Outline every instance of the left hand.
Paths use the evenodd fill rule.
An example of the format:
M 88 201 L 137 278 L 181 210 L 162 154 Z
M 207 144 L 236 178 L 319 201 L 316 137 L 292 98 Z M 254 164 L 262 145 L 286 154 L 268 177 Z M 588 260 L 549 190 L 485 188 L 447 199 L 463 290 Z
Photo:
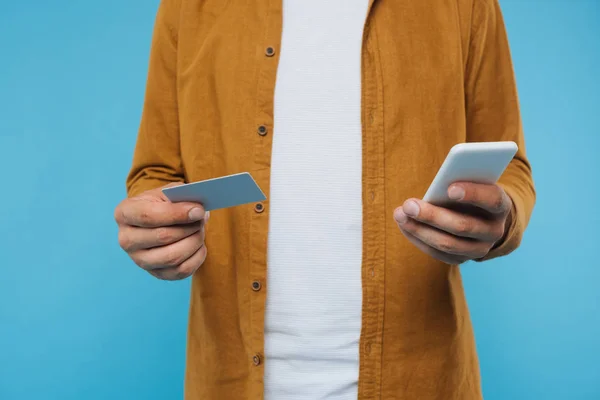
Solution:
M 458 182 L 451 185 L 448 190 L 449 197 L 456 202 L 456 206 L 451 209 L 435 206 L 418 199 L 410 199 L 394 211 L 394 218 L 402 232 L 410 241 L 422 251 L 443 262 L 454 265 L 485 257 L 496 243 L 502 240 L 510 223 L 512 202 L 510 198 L 500 186 L 470 183 L 466 182 Z

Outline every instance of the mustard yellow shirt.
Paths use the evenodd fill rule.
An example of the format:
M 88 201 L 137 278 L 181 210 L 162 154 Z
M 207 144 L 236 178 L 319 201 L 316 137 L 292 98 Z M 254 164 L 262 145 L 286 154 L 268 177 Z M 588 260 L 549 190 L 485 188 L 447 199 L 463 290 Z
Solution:
M 448 266 L 422 253 L 404 238 L 392 216 L 393 210 L 409 197 L 422 197 L 450 148 L 460 142 L 513 140 L 521 148 L 499 182 L 514 202 L 507 238 L 484 259 L 506 255 L 518 247 L 535 201 L 535 191 L 526 154 L 510 52 L 498 0 L 371 0 L 363 38 L 362 60 L 363 200 L 362 327 L 360 344 L 359 399 L 481 400 L 480 378 L 474 338 L 458 266 Z M 142 120 L 127 187 L 129 196 L 173 182 L 191 182 L 244 171 L 250 172 L 269 198 L 271 147 L 273 135 L 273 99 L 282 27 L 282 0 L 162 0 L 156 19 Z M 269 292 L 266 269 L 269 200 L 259 206 L 247 205 L 216 211 L 207 227 L 208 259 L 193 277 L 189 321 L 185 399 L 257 400 L 263 397 L 264 339 L 265 299 Z

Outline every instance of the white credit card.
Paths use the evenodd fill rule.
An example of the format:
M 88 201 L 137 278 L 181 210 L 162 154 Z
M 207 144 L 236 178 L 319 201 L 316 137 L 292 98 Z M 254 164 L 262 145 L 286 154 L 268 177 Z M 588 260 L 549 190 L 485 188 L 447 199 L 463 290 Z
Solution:
M 165 188 L 161 190 L 171 202 L 193 202 L 202 204 L 207 211 L 231 207 L 254 202 L 264 201 L 266 197 L 253 178 L 248 172 L 240 173 L 206 180 L 173 187 Z

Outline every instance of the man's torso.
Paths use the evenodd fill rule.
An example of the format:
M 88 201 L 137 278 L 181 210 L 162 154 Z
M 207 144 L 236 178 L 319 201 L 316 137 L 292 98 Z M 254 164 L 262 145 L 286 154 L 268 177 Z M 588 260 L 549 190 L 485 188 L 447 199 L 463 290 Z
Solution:
M 279 62 L 286 62 L 287 44 L 282 42 L 283 6 L 281 0 L 163 0 L 165 24 L 158 32 L 154 45 L 163 49 L 153 57 L 154 78 L 147 98 L 158 99 L 147 103 L 142 129 L 169 129 L 169 139 L 155 144 L 148 138 L 141 144 L 132 174 L 132 194 L 144 188 L 144 178 L 150 186 L 179 177 L 190 182 L 243 171 L 250 172 L 268 197 L 259 207 L 251 205 L 216 211 L 207 226 L 208 259 L 193 277 L 191 298 L 186 377 L 186 399 L 261 399 L 264 394 L 265 371 L 269 372 L 269 354 L 275 350 L 266 340 L 280 321 L 275 321 L 278 295 L 289 301 L 293 293 L 279 293 L 285 261 L 269 252 L 274 245 L 304 259 L 291 261 L 297 269 L 308 262 L 303 280 L 286 284 L 299 289 L 297 304 L 314 302 L 310 287 L 320 290 L 329 283 L 323 256 L 301 255 L 308 250 L 280 242 L 286 236 L 269 236 L 269 223 L 274 221 L 273 232 L 286 235 L 284 224 L 300 224 L 303 215 L 290 216 L 285 202 L 274 204 L 294 187 L 284 181 L 300 172 L 279 168 L 293 141 L 282 144 L 289 126 L 296 136 L 303 129 L 313 129 L 284 108 L 276 115 L 276 85 Z M 361 248 L 347 254 L 351 269 L 344 278 L 356 292 L 360 273 L 360 336 L 357 345 L 358 399 L 479 399 L 481 395 L 473 334 L 458 268 L 433 260 L 403 239 L 391 214 L 406 198 L 422 196 L 450 148 L 457 143 L 482 139 L 515 138 L 520 130 L 518 114 L 512 102 L 502 103 L 497 117 L 478 135 L 467 130 L 470 94 L 511 93 L 513 81 L 507 74 L 510 60 L 503 49 L 492 61 L 499 69 L 503 87 L 472 86 L 468 73 L 471 57 L 477 63 L 480 49 L 474 45 L 495 28 L 473 28 L 495 23 L 495 0 L 394 1 L 370 1 L 360 49 L 360 146 L 360 188 L 348 185 L 348 204 L 354 208 L 360 199 L 360 210 L 353 210 L 347 227 L 348 240 L 356 242 L 356 224 L 361 223 Z M 319 39 L 315 34 L 309 55 L 329 63 L 327 52 L 335 53 L 330 37 Z M 308 221 L 323 210 L 315 209 L 328 199 L 293 198 L 291 208 L 299 201 Z M 316 155 L 330 143 L 313 131 L 298 140 L 313 138 Z M 305 188 L 316 173 L 306 166 L 305 174 L 298 177 Z M 352 311 L 351 322 L 356 316 L 359 297 L 353 297 Z M 347 176 L 356 183 L 359 166 Z M 303 236 L 302 247 L 310 246 L 312 238 Z M 176 107 L 167 98 L 173 88 Z M 356 334 L 356 325 L 340 327 Z M 135 175 L 136 169 L 144 167 L 144 175 Z M 307 347 L 310 353 L 321 351 L 316 347 Z M 357 155 L 356 141 L 349 150 Z M 306 354 L 309 359 L 325 354 Z M 322 74 L 332 66 L 323 64 Z M 317 160 L 321 170 L 327 164 Z M 298 76 L 312 72 L 299 70 Z

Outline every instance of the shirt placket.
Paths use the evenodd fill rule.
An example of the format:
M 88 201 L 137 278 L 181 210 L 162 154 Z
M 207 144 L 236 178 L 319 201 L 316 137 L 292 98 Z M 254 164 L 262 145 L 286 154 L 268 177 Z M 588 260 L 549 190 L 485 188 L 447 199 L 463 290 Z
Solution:
M 376 31 L 373 23 L 375 8 L 371 0 L 367 19 L 364 30 L 362 53 L 362 106 L 363 154 L 363 253 L 362 276 L 363 295 L 362 326 L 360 345 L 359 399 L 380 399 L 384 300 L 385 219 L 384 154 L 383 105 L 383 91 L 381 67 L 378 54 Z
M 256 108 L 253 126 L 247 127 L 252 137 L 253 146 L 249 150 L 253 151 L 252 175 L 264 192 L 267 198 L 264 202 L 255 204 L 250 216 L 249 242 L 250 246 L 250 277 L 247 287 L 251 291 L 250 302 L 251 333 L 249 353 L 249 360 L 251 371 L 251 384 L 249 390 L 251 399 L 262 399 L 264 391 L 264 329 L 265 307 L 268 286 L 267 279 L 267 246 L 268 234 L 270 169 L 274 114 L 274 94 L 281 39 L 282 23 L 282 0 L 270 0 L 257 3 L 256 11 L 262 21 L 263 33 L 262 40 L 257 44 L 256 53 L 257 65 Z

